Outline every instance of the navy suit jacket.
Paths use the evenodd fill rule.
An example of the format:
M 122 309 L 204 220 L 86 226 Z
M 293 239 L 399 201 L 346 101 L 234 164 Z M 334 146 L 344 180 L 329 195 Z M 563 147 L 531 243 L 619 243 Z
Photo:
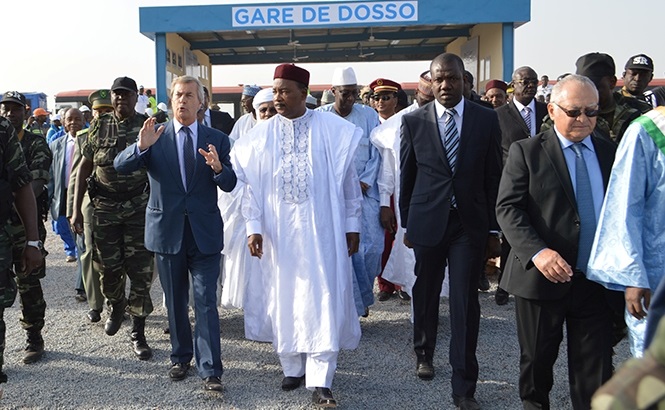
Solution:
M 216 175 L 210 166 L 206 165 L 204 157 L 198 153 L 193 181 L 190 187 L 186 190 L 182 182 L 173 122 L 169 121 L 165 125 L 165 130 L 155 144 L 139 156 L 136 144 L 130 145 L 115 158 L 114 166 L 119 173 L 130 173 L 142 166 L 146 166 L 150 184 L 150 196 L 146 210 L 145 247 L 152 252 L 167 254 L 175 254 L 180 251 L 184 234 L 185 217 L 188 218 L 198 248 L 202 254 L 212 254 L 220 252 L 223 247 L 223 224 L 217 204 L 217 186 L 228 193 L 236 186 L 236 176 L 232 168 L 229 157 L 230 145 L 227 135 L 217 130 L 198 124 L 198 140 L 197 147 L 208 151 L 208 143 L 215 146 L 222 164 L 222 172 Z
M 484 247 L 490 230 L 498 228 L 494 211 L 501 170 L 500 128 L 496 113 L 492 110 L 465 100 L 462 123 L 462 130 L 455 172 L 451 171 L 440 135 L 434 101 L 416 110 L 403 116 L 401 131 L 401 192 L 399 200 L 402 225 L 407 229 L 406 236 L 413 244 L 424 246 L 434 246 L 444 238 L 451 206 L 451 198 L 454 193 L 461 222 L 466 232 L 476 246 Z

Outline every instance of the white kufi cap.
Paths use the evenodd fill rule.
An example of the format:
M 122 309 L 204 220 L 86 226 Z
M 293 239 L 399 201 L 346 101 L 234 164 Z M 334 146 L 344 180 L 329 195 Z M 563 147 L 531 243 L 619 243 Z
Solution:
M 339 67 L 334 70 L 332 81 L 332 86 L 357 85 L 357 81 L 355 73 L 352 67 Z
M 252 102 L 252 105 L 255 110 L 258 110 L 259 106 L 263 103 L 272 101 L 273 99 L 273 92 L 272 88 L 265 88 L 260 90 L 259 90 L 255 96 Z

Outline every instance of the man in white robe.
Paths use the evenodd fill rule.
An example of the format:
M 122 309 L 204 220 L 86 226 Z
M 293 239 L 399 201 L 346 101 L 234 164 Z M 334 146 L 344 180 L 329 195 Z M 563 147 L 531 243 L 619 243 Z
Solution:
M 221 305 L 226 308 L 234 307 L 243 309 L 245 337 L 250 340 L 262 342 L 272 342 L 272 332 L 271 323 L 267 313 L 267 302 L 268 290 L 267 276 L 262 273 L 258 258 L 251 257 L 246 245 L 247 232 L 241 210 L 241 201 L 244 190 L 244 184 L 239 182 L 230 194 L 218 189 L 218 206 L 224 222 L 224 240 L 226 245 L 222 252 L 223 256 L 223 285 L 221 295 Z M 272 98 L 272 89 L 261 89 L 253 98 L 252 104 L 257 116 L 257 123 L 267 120 L 275 114 Z M 239 138 L 245 137 L 243 133 Z
M 274 78 L 274 104 L 278 114 L 254 128 L 236 144 L 232 161 L 241 181 L 246 184 L 243 199 L 243 215 L 247 221 L 248 246 L 252 255 L 261 258 L 262 271 L 269 276 L 268 310 L 273 330 L 273 345 L 279 356 L 284 374 L 282 390 L 298 389 L 304 378 L 307 389 L 314 390 L 312 398 L 314 404 L 321 407 L 333 407 L 337 404 L 330 391 L 340 349 L 354 349 L 360 340 L 360 328 L 353 299 L 351 255 L 358 251 L 362 196 L 354 164 L 354 155 L 363 130 L 334 115 L 308 110 L 305 105 L 310 73 L 292 64 L 282 64 L 276 68 Z
M 646 318 L 651 296 L 665 274 L 665 217 L 663 213 L 665 209 L 665 107 L 658 107 L 635 120 L 627 129 L 618 148 L 592 250 L 587 274 L 588 278 L 602 284 L 609 289 L 625 291 L 626 311 L 625 319 L 628 326 L 632 355 L 642 357 L 646 327 Z
M 246 113 L 238 119 L 229 135 L 229 139 L 232 145 L 242 136 L 244 135 L 256 125 L 257 121 L 256 116 L 256 112 L 253 106 L 253 100 L 256 95 L 261 89 L 258 85 L 245 85 L 244 84 L 240 103 Z
M 363 195 L 362 211 L 361 238 L 359 252 L 352 256 L 352 261 L 354 273 L 354 298 L 358 315 L 367 316 L 369 311 L 369 307 L 374 303 L 373 284 L 381 269 L 381 256 L 384 249 L 384 234 L 379 219 L 379 193 L 377 183 L 377 178 L 381 162 L 379 151 L 370 143 L 370 132 L 380 125 L 378 113 L 368 106 L 355 103 L 359 92 L 355 73 L 352 67 L 339 67 L 334 72 L 332 82 L 332 90 L 335 97 L 334 103 L 319 107 L 317 111 L 333 113 L 361 128 L 363 132 L 355 157 L 355 165 Z

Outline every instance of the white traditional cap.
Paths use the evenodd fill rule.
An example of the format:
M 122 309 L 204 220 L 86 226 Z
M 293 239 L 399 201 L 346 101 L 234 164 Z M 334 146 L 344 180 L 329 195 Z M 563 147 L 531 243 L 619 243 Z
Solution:
M 273 99 L 273 92 L 272 88 L 264 88 L 257 92 L 252 102 L 252 105 L 255 110 L 258 110 L 259 106 L 263 103 L 272 101 Z
M 334 70 L 332 81 L 332 86 L 357 85 L 357 81 L 355 73 L 352 67 L 339 67 Z
M 144 112 L 148 117 L 152 117 L 154 114 L 154 113 L 152 109 L 152 108 L 146 108 L 145 112 Z
M 163 102 L 159 102 L 161 103 L 157 104 L 157 108 L 162 111 L 166 112 L 168 109 L 167 110 L 167 105 Z
M 306 104 L 318 105 L 317 99 L 315 97 L 310 94 L 308 94 L 306 98 Z
M 89 112 L 91 111 L 89 107 L 85 105 L 81 106 L 79 110 L 80 110 L 81 113 L 85 112 Z
M 53 114 L 51 121 L 61 121 L 61 115 L 59 114 L 55 114 L 54 116 Z
M 321 102 L 322 106 L 324 104 L 329 104 L 334 102 L 335 100 L 334 94 L 333 94 L 331 90 L 324 90 L 322 95 Z

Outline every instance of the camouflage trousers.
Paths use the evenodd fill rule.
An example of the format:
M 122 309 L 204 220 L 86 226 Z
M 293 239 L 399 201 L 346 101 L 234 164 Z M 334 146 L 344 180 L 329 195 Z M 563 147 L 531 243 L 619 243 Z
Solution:
M 146 250 L 144 246 L 145 210 L 147 199 L 147 193 L 131 200 L 122 202 L 111 201 L 104 198 L 97 197 L 93 200 L 94 212 L 92 220 L 93 238 L 95 247 L 101 263 L 101 286 L 103 295 L 111 305 L 125 301 L 125 292 L 126 278 L 130 279 L 130 291 L 127 310 L 132 316 L 145 317 L 149 315 L 153 309 L 150 293 L 153 275 L 153 253 Z
M 12 246 L 11 237 L 8 230 L 9 225 L 0 228 L 0 370 L 4 362 L 5 339 L 6 327 L 4 320 L 4 311 L 6 306 L 11 306 L 16 296 L 15 289 L 16 285 L 13 277 L 12 266 Z
M 21 260 L 27 238 L 23 226 L 20 222 L 13 222 L 8 228 L 13 241 L 12 252 L 14 272 L 16 273 L 16 281 L 19 297 L 22 316 L 20 320 L 22 328 L 28 331 L 40 332 L 43 329 L 46 307 L 40 279 L 45 277 L 46 268 L 44 264 L 26 275 L 20 273 Z M 44 223 L 40 218 L 37 225 L 40 240 L 45 243 L 46 237 L 46 231 Z

